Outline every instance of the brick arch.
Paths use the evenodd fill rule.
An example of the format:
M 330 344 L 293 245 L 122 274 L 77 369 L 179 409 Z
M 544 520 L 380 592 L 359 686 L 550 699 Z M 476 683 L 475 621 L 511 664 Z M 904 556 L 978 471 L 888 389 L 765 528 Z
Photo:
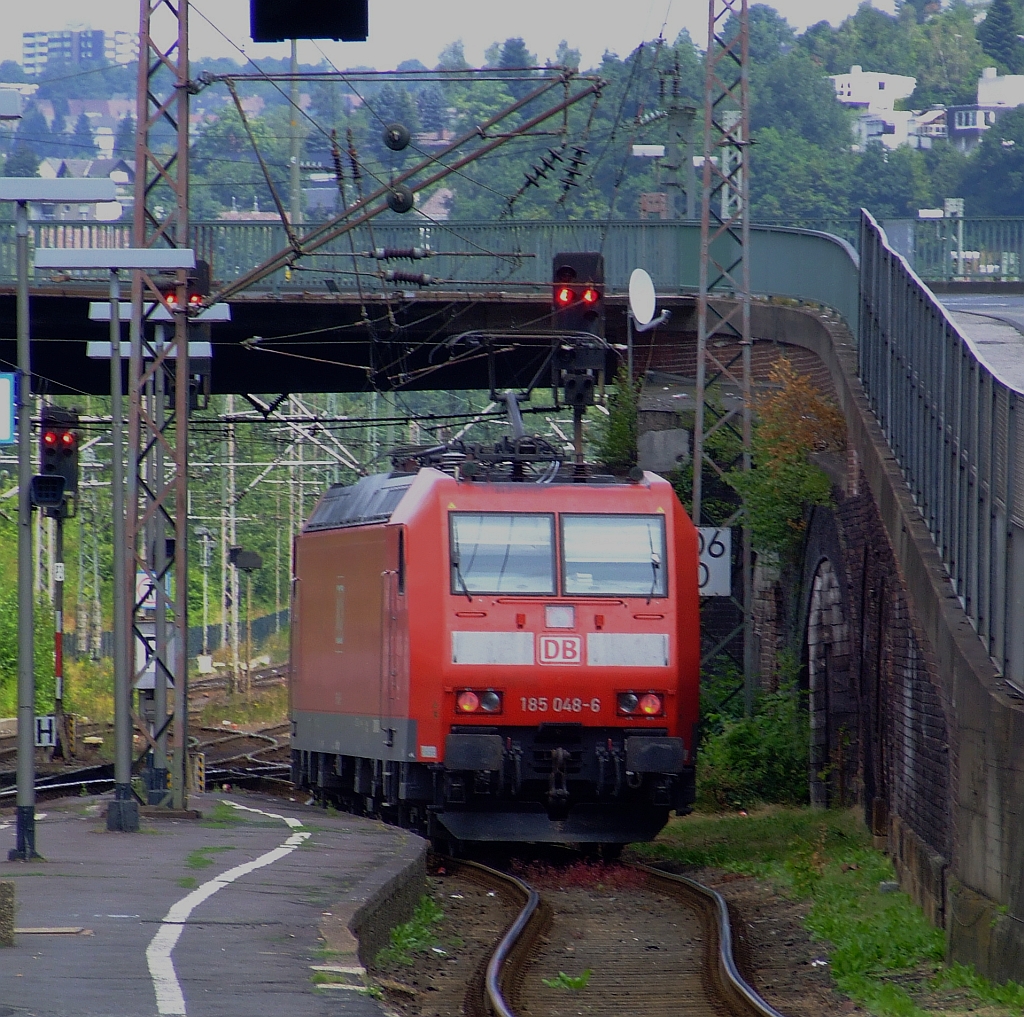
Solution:
M 824 558 L 818 564 L 810 587 L 806 637 L 806 652 L 810 724 L 810 794 L 812 804 L 823 807 L 846 803 L 852 798 L 849 783 L 852 740 L 849 719 L 846 715 L 850 712 L 849 691 L 850 625 L 844 609 L 840 578 L 830 559 Z

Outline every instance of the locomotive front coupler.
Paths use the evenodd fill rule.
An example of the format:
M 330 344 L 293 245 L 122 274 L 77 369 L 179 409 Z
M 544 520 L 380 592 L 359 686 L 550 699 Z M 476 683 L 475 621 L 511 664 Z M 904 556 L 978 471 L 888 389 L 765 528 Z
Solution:
M 552 769 L 549 777 L 548 810 L 549 818 L 553 821 L 564 819 L 568 813 L 569 795 L 566 767 L 571 759 L 571 753 L 563 748 L 557 747 L 551 750 Z

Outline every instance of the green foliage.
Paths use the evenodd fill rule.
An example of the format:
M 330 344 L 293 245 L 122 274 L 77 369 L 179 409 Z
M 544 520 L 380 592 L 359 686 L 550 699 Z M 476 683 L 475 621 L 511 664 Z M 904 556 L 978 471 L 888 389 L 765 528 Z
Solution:
M 1024 107 L 1006 111 L 1000 118 L 995 127 L 987 131 L 971 161 L 971 175 L 967 177 L 963 193 L 973 214 L 1003 216 L 1024 214 Z
M 755 435 L 753 446 L 755 468 L 748 473 L 734 472 L 729 475 L 728 481 L 743 497 L 749 511 L 753 545 L 757 551 L 778 554 L 788 552 L 800 537 L 805 506 L 829 503 L 832 494 L 829 479 L 820 468 L 807 461 L 806 456 L 790 455 L 769 470 L 757 462 L 764 457 L 763 442 Z
M 639 385 L 630 381 L 625 367 L 620 367 L 608 398 L 609 415 L 598 445 L 600 460 L 614 472 L 625 473 L 637 464 Z
M 17 710 L 18 620 L 18 598 L 16 580 L 0 584 L 0 716 L 14 716 Z M 36 695 L 35 704 L 38 714 L 52 713 L 54 702 L 54 626 L 53 613 L 49 606 L 37 603 L 34 612 L 34 666 Z
M 1014 0 L 992 0 L 985 18 L 978 26 L 977 33 L 978 40 L 986 53 L 995 60 L 1003 73 L 1018 73 L 1024 61 L 1024 49 L 1018 36 L 1023 25 L 1019 3 Z
M 894 879 L 893 867 L 885 856 L 871 848 L 869 835 L 854 810 L 829 811 L 770 808 L 745 816 L 690 817 L 672 822 L 653 844 L 630 848 L 646 860 L 666 860 L 685 865 L 712 865 L 770 879 L 790 894 L 811 902 L 805 923 L 815 938 L 830 946 L 827 959 L 838 987 L 879 1017 L 922 1017 L 909 990 L 928 987 L 928 976 L 943 956 L 943 932 L 932 927 L 905 893 L 880 893 L 879 883 Z M 969 980 L 952 970 L 951 977 L 966 985 Z M 1007 999 L 1015 998 L 1013 989 L 1007 989 Z
M 1006 1007 L 1018 1012 L 1024 1011 L 1024 985 L 1011 980 L 1004 984 L 995 984 L 976 972 L 971 966 L 955 963 L 940 971 L 936 979 L 938 987 L 964 988 L 991 1005 Z
M 416 907 L 413 917 L 410 921 L 399 925 L 391 930 L 390 945 L 378 952 L 376 960 L 378 965 L 398 964 L 408 966 L 413 964 L 411 953 L 424 953 L 437 944 L 434 927 L 443 920 L 444 914 L 439 905 L 428 895 L 424 895 Z
M 809 726 L 805 698 L 792 679 L 781 683 L 778 691 L 760 695 L 752 716 L 724 722 L 720 730 L 703 738 L 698 756 L 697 785 L 698 802 L 706 808 L 745 807 L 757 802 L 801 804 L 808 800 Z
M 223 852 L 234 850 L 233 846 L 205 846 L 191 852 L 186 856 L 185 863 L 186 867 L 197 870 L 209 867 L 214 864 L 215 858 L 210 856 Z
M 593 970 L 587 968 L 579 976 L 571 976 L 561 970 L 556 977 L 550 979 L 544 978 L 540 979 L 545 986 L 555 989 L 563 989 L 574 992 L 579 992 L 586 988 Z

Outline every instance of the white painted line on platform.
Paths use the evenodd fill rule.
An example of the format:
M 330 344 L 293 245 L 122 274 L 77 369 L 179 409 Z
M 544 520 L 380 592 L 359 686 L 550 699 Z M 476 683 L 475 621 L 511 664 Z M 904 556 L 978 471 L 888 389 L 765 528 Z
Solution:
M 238 865 L 203 884 L 173 905 L 147 949 L 147 962 L 154 986 L 159 1014 L 174 1017 L 186 1017 L 187 1012 L 182 990 L 176 974 L 171 954 L 192 911 L 219 890 L 243 876 L 268 865 L 288 855 L 312 835 L 308 831 L 290 835 L 281 846 L 265 853 L 252 861 Z M 303 825 L 300 820 L 267 812 L 228 801 L 223 802 L 236 809 L 257 813 L 283 821 L 293 830 Z

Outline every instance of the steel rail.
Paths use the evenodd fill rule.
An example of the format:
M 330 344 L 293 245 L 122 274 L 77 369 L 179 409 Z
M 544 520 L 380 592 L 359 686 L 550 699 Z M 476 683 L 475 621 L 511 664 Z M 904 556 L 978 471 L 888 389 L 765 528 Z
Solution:
M 715 944 L 716 961 L 712 974 L 717 990 L 732 1011 L 739 1017 L 785 1017 L 764 1000 L 740 973 L 733 952 L 733 935 L 727 902 L 723 896 L 715 890 L 685 876 L 666 872 L 647 865 L 638 865 L 637 868 L 658 880 L 682 889 L 689 899 L 696 898 L 701 909 L 709 919 Z
M 784 1017 L 781 1013 L 764 1000 L 739 970 L 733 952 L 733 935 L 727 903 L 718 892 L 685 876 L 677 875 L 644 865 L 635 865 L 636 869 L 703 916 L 709 943 L 707 962 L 714 992 L 735 1017 Z M 493 882 L 503 883 L 525 899 L 524 905 L 497 945 L 486 966 L 483 979 L 483 1010 L 499 1017 L 518 1017 L 508 998 L 512 980 L 534 940 L 550 918 L 550 910 L 537 891 L 517 877 L 474 862 L 448 858 L 446 862 L 451 872 L 461 868 L 477 871 Z M 471 984 L 467 997 L 466 1014 L 480 1012 L 480 1002 L 473 1006 L 470 994 L 474 990 Z

